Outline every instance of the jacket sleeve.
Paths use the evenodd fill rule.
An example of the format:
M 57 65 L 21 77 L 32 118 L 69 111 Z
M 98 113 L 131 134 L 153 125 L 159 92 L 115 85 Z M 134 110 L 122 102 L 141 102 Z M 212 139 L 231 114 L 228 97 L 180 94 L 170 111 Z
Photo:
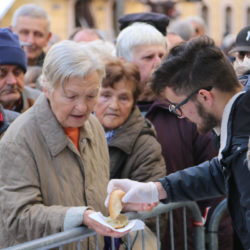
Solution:
M 206 199 L 218 196 L 221 196 L 225 194 L 225 186 L 224 177 L 218 160 L 219 159 L 215 158 L 210 161 L 211 162 L 207 161 L 199 165 L 185 169 L 169 175 L 163 178 L 159 179 L 167 193 L 167 199 L 163 202 L 171 202 L 186 201 L 193 200 L 191 201 Z
M 154 136 L 147 134 L 139 136 L 134 146 L 132 154 L 128 156 L 128 159 L 124 169 L 126 169 L 126 165 L 131 166 L 129 177 L 131 179 L 143 182 L 155 181 L 160 178 L 166 175 L 166 167 L 164 159 L 162 155 L 161 146 L 157 140 Z
M 247 153 L 245 152 L 241 154 L 240 154 L 235 158 L 234 159 L 232 163 L 232 170 L 234 178 L 235 186 L 236 184 L 239 193 L 237 198 L 238 198 L 240 203 L 242 214 L 244 213 L 245 217 L 246 218 L 243 218 L 246 223 L 247 231 L 248 229 L 248 233 L 250 236 L 250 186 L 249 182 L 250 178 L 250 169 L 248 165 L 247 157 Z M 233 202 L 233 198 L 232 197 L 231 202 Z
M 57 232 L 63 231 L 63 227 L 65 215 L 69 207 L 59 206 L 61 205 L 49 206 L 43 205 L 43 198 L 40 189 L 40 184 L 39 175 L 37 170 L 35 161 L 32 156 L 32 152 L 29 147 L 25 142 L 20 145 L 16 143 L 5 141 L 5 143 L 0 142 L 0 212 L 5 229 L 17 242 L 21 242 L 30 240 Z

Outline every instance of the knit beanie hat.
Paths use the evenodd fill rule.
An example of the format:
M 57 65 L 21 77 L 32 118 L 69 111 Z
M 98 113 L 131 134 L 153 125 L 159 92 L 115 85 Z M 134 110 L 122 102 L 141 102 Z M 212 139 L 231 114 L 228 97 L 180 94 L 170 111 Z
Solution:
M 20 44 L 19 40 L 17 35 L 12 32 L 9 28 L 0 28 L 0 65 L 9 65 L 7 64 L 14 65 L 19 65 L 23 70 L 25 74 L 27 67 L 27 60 L 26 55 Z

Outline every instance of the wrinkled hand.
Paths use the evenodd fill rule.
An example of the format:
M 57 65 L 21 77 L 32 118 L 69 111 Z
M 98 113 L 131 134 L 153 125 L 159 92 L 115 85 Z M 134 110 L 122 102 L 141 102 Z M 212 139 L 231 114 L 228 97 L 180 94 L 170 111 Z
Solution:
M 117 232 L 108 227 L 104 226 L 103 224 L 99 223 L 88 216 L 95 211 L 91 210 L 86 210 L 84 213 L 83 220 L 83 224 L 88 227 L 92 229 L 98 234 L 105 236 L 109 236 L 119 238 L 123 236 L 129 232 L 129 230 L 125 232 Z
M 108 206 L 109 196 L 113 190 L 119 189 L 123 190 L 126 194 L 124 196 L 122 200 L 125 203 L 132 203 L 147 204 L 158 203 L 159 201 L 159 196 L 158 191 L 156 185 L 152 182 L 144 183 L 131 180 L 127 179 L 112 179 L 109 183 L 107 188 L 108 196 L 105 201 L 105 205 Z

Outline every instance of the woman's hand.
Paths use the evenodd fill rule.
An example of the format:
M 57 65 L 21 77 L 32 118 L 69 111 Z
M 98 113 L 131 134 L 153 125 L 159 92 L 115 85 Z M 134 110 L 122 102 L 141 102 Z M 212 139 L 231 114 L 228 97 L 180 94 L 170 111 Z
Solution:
M 117 238 L 119 238 L 123 236 L 129 232 L 129 230 L 125 232 L 117 232 L 108 227 L 105 226 L 89 217 L 90 214 L 94 212 L 93 210 L 86 210 L 84 213 L 83 220 L 83 224 L 88 227 L 92 229 L 98 234 L 105 236 L 109 236 Z

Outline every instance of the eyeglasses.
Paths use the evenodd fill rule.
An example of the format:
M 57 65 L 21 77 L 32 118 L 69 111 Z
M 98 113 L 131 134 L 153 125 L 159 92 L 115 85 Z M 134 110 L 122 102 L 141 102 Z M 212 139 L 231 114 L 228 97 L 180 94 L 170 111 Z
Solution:
M 169 104 L 169 110 L 170 112 L 175 114 L 177 117 L 181 117 L 183 116 L 182 112 L 181 107 L 185 104 L 196 94 L 202 89 L 204 89 L 208 91 L 209 91 L 214 87 L 211 86 L 207 87 L 198 89 L 193 92 L 185 99 L 180 103 L 178 104 Z

